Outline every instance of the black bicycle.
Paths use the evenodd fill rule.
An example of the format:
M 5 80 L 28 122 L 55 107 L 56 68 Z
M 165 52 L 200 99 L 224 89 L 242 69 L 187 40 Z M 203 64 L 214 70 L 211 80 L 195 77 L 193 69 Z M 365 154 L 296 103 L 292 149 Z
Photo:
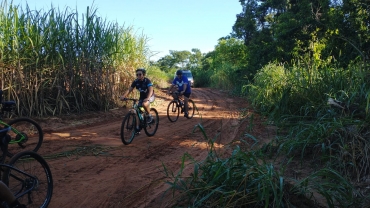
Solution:
M 137 103 L 139 99 L 126 98 L 123 100 L 129 100 L 133 101 L 133 108 L 129 110 L 129 111 L 125 116 L 122 123 L 121 128 L 121 139 L 124 144 L 127 145 L 131 143 L 136 135 L 140 132 L 141 129 L 144 129 L 146 135 L 150 137 L 155 135 L 156 131 L 157 131 L 159 122 L 159 118 L 157 110 L 154 108 L 150 108 L 150 113 L 152 116 L 152 121 L 147 123 L 147 119 L 145 115 L 145 111 L 143 107 L 139 107 Z M 139 126 L 139 129 L 136 129 L 136 126 Z
M 0 101 L 1 105 L 0 112 L 0 127 L 3 128 L 11 127 L 11 130 L 7 133 L 11 139 L 9 143 L 10 144 L 7 155 L 11 157 L 18 152 L 23 151 L 32 151 L 37 152 L 41 146 L 43 141 L 43 133 L 42 129 L 39 124 L 35 121 L 27 117 L 19 118 L 14 119 L 7 122 L 3 120 L 3 117 L 6 112 L 13 112 L 16 105 L 16 101 L 2 101 L 2 90 L 0 90 Z
M 173 98 L 172 102 L 171 100 L 167 108 L 167 115 L 168 119 L 172 122 L 176 122 L 178 120 L 180 113 L 183 114 L 185 109 L 183 97 L 179 96 L 179 92 L 176 91 L 171 94 Z M 195 110 L 195 104 L 193 100 L 192 99 L 188 99 L 188 114 L 187 118 L 190 119 L 194 116 Z
M 20 152 L 11 157 L 10 162 L 4 163 L 7 156 L 8 145 L 11 140 L 10 136 L 7 133 L 11 130 L 11 126 L 0 130 L 0 145 L 2 152 L 0 160 L 0 175 L 2 180 L 9 188 L 20 203 L 25 205 L 28 207 L 48 207 L 49 203 L 50 203 L 53 191 L 53 181 L 50 169 L 46 161 L 38 153 L 31 151 L 26 151 Z M 1 201 L 0 205 L 5 207 L 6 203 Z

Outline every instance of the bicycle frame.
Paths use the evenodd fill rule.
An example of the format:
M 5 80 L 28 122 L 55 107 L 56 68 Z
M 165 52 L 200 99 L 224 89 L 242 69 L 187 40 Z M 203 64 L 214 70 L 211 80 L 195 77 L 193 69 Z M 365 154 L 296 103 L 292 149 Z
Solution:
M 139 119 L 140 125 L 144 120 L 143 113 L 146 111 L 142 108 L 144 107 L 139 107 L 136 100 L 133 100 L 133 108 L 131 109 L 131 113 L 133 109 L 135 111 L 132 113 L 135 113 Z
M 40 162 L 41 156 L 37 155 L 37 153 L 29 151 L 20 152 L 16 154 L 13 162 L 13 157 L 8 165 L 5 162 L 8 152 L 8 146 L 10 139 L 7 133 L 13 129 L 10 125 L 5 128 L 0 130 L 0 146 L 2 153 L 0 156 L 0 175 L 2 180 L 4 176 L 4 179 L 7 186 L 10 179 L 13 183 L 18 180 L 19 188 L 13 190 L 13 195 L 18 199 L 25 197 L 25 199 L 32 203 L 33 202 L 32 198 L 31 193 L 39 188 L 40 182 L 38 176 L 34 175 L 18 168 L 16 166 L 12 166 L 23 156 L 26 156 L 26 160 L 32 159 L 36 159 L 38 162 L 44 169 L 46 175 L 48 187 L 48 193 L 45 200 L 42 203 L 46 205 L 50 203 L 51 195 L 48 194 L 52 192 L 52 178 L 49 166 L 47 164 Z M 27 156 L 30 152 L 33 156 L 28 158 Z
M 183 102 L 184 101 L 183 96 L 184 95 L 180 95 L 178 91 L 174 91 L 176 92 L 171 92 L 170 95 L 174 98 L 171 100 L 176 101 L 182 101 Z
M 1 141 L 1 150 L 3 151 L 3 155 L 1 157 L 0 163 L 0 167 L 10 168 L 11 169 L 17 171 L 17 172 L 29 177 L 30 178 L 32 178 L 32 180 L 37 181 L 37 178 L 25 172 L 11 166 L 7 164 L 5 164 L 5 160 L 7 152 L 7 146 L 9 143 L 10 142 L 2 138 L 3 141 Z M 16 198 L 22 197 L 23 196 L 31 191 L 35 187 L 35 183 L 32 184 L 34 185 L 30 188 L 22 192 L 17 192 L 19 193 L 14 194 Z M 0 133 L 6 133 L 12 129 L 11 126 L 7 126 L 9 127 L 0 130 Z M 22 181 L 23 186 L 24 185 L 26 184 L 21 178 L 17 177 L 13 174 L 10 176 L 19 181 Z M 1 173 L 0 175 L 2 175 L 4 171 L 1 168 Z M 5 136 L 6 135 L 2 136 L 5 137 Z
M 9 168 L 18 172 L 30 178 L 34 181 L 37 181 L 37 177 L 31 175 L 25 172 L 13 167 L 2 162 L 0 165 L 0 167 L 4 167 Z M 19 191 L 19 192 L 14 194 L 15 197 L 18 198 L 23 196 L 27 194 L 35 188 L 37 183 L 32 183 L 32 186 L 25 190 L 24 191 Z M 25 184 L 29 185 L 31 183 L 27 182 L 27 183 L 23 180 L 21 178 L 17 177 L 13 174 L 10 175 L 12 176 L 10 176 L 19 181 L 22 181 L 22 190 L 23 190 Z
M 194 112 L 196 108 L 193 100 L 189 98 L 188 100 L 187 98 L 187 110 L 186 108 L 185 103 L 185 98 L 177 91 L 173 92 L 169 92 L 172 97 L 173 98 L 168 105 L 167 110 L 167 118 L 172 122 L 176 122 L 179 117 L 180 114 L 184 113 L 184 116 L 185 117 L 189 119 L 190 119 L 194 116 Z M 184 112 L 188 113 L 186 115 Z M 186 112 L 185 110 L 186 110 L 188 111 Z
M 0 111 L 0 124 L 4 126 L 10 126 L 2 120 L 4 112 L 8 112 L 12 111 L 16 103 L 14 102 L 16 101 L 2 101 L 2 90 L 0 93 L 1 108 Z M 25 140 L 25 136 L 20 133 L 17 129 L 13 128 L 11 128 L 12 131 L 18 135 L 21 135 L 21 138 L 18 140 L 14 140 L 9 142 L 9 144 L 13 144 L 18 143 L 24 140 Z
M 11 131 L 12 131 L 18 135 L 22 135 L 21 136 L 19 140 L 14 140 L 9 142 L 9 144 L 13 144 L 18 143 L 24 140 L 25 140 L 25 136 L 18 131 L 17 129 L 13 128 L 6 123 L 2 120 L 0 118 L 0 124 L 5 126 L 9 126 Z
M 133 106 L 125 116 L 122 122 L 121 129 L 121 138 L 122 142 L 126 145 L 130 144 L 135 136 L 140 134 L 140 130 L 144 129 L 146 135 L 150 137 L 155 135 L 156 131 L 157 131 L 159 122 L 159 118 L 157 110 L 154 108 L 150 108 L 149 112 L 152 116 L 153 120 L 151 120 L 148 124 L 147 121 L 146 115 L 143 114 L 146 112 L 143 106 L 139 106 L 138 103 L 139 99 L 126 98 L 123 100 L 128 100 L 133 101 Z M 134 126 L 132 125 L 136 125 L 136 127 Z M 133 120 L 130 119 L 132 118 Z

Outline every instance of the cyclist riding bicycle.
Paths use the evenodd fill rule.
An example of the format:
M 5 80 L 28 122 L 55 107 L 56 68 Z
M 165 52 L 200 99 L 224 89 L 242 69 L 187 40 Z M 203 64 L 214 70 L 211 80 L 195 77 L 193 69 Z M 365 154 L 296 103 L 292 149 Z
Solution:
M 140 107 L 144 107 L 146 114 L 148 123 L 151 123 L 153 119 L 152 115 L 150 113 L 150 103 L 154 101 L 155 98 L 154 93 L 153 85 L 149 78 L 145 78 L 146 72 L 147 71 L 143 68 L 137 68 L 136 73 L 137 79 L 134 80 L 128 90 L 119 98 L 123 101 L 126 98 L 128 94 L 132 92 L 135 87 L 140 93 L 140 95 L 138 105 Z M 139 127 L 137 123 L 137 132 L 139 132 Z
M 180 95 L 184 95 L 184 117 L 188 117 L 188 99 L 190 98 L 191 92 L 191 87 L 189 83 L 188 78 L 185 76 L 183 76 L 182 70 L 177 70 L 176 73 L 176 77 L 173 81 L 168 91 L 168 95 L 172 93 L 174 89 L 179 92 Z
M 19 203 L 19 202 L 12 193 L 6 185 L 1 181 L 0 182 L 0 201 L 3 201 L 7 203 L 10 208 L 22 208 L 26 207 L 26 206 Z M 2 205 L 1 203 L 0 206 Z

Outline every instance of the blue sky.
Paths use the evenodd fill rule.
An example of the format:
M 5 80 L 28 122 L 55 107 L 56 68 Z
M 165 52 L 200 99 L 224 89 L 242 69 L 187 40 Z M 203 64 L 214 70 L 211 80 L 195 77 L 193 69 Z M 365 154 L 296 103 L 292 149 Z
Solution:
M 155 60 L 169 54 L 169 50 L 175 50 L 177 51 L 186 50 L 190 51 L 194 48 L 198 48 L 203 54 L 213 50 L 219 38 L 229 35 L 232 31 L 232 27 L 235 22 L 237 14 L 241 13 L 242 8 L 238 0 L 189 0 L 185 1 L 175 0 L 97 0 L 93 1 L 83 0 L 13 0 L 13 5 L 21 5 L 24 9 L 27 2 L 30 9 L 43 10 L 49 11 L 52 3 L 54 8 L 58 8 L 63 11 L 67 6 L 74 10 L 76 7 L 80 15 L 86 12 L 87 6 L 93 6 L 98 11 L 97 15 L 111 22 L 117 22 L 119 25 L 127 27 L 132 26 L 138 35 L 144 34 L 150 39 L 148 43 L 150 50 L 157 54 L 150 59 Z

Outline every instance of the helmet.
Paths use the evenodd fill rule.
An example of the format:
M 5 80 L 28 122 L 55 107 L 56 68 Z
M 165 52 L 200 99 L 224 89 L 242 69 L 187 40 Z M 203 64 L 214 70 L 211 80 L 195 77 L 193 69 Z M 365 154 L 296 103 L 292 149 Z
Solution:
M 177 70 L 176 73 L 176 75 L 182 75 L 182 70 Z
M 146 70 L 143 68 L 138 68 L 136 71 L 136 72 L 141 71 L 143 74 L 144 76 L 146 74 Z

